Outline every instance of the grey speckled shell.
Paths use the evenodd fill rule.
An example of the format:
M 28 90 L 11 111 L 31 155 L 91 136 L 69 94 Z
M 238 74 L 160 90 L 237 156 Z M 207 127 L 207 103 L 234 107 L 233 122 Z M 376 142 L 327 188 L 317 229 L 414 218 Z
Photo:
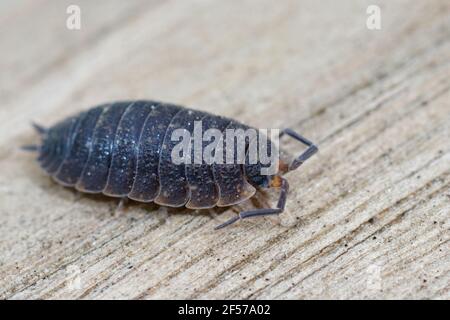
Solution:
M 229 206 L 243 201 L 254 195 L 257 186 L 263 184 L 253 182 L 261 179 L 249 165 L 247 169 L 254 177 L 245 174 L 246 165 L 238 164 L 209 165 L 205 163 L 201 164 L 177 165 L 171 162 L 170 154 L 176 142 L 170 141 L 171 134 L 175 129 L 182 128 L 192 133 L 194 121 L 202 120 L 203 130 L 214 128 L 223 131 L 228 128 L 241 128 L 246 129 L 250 127 L 230 119 L 174 105 L 151 101 L 123 101 L 98 106 L 62 121 L 50 128 L 44 136 L 38 159 L 43 169 L 59 183 L 87 193 L 100 193 L 114 197 L 125 197 L 142 202 L 154 201 L 159 204 L 173 207 L 206 208 L 217 206 Z

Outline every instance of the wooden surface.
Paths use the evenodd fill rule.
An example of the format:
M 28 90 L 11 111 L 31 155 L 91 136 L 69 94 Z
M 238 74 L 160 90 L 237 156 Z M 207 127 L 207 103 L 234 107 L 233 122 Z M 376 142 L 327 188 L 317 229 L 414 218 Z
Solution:
M 347 298 L 450 298 L 450 229 L 450 3 L 446 1 L 376 1 L 381 8 L 382 30 L 373 31 L 366 28 L 366 7 L 374 1 L 141 1 L 75 1 L 82 8 L 82 29 L 70 32 L 66 27 L 66 6 L 74 1 L 6 1 L 0 2 L 0 119 L 0 297 L 9 299 L 108 298 L 274 298 L 278 299 Z M 272 205 L 276 195 L 270 192 L 260 195 L 257 200 L 226 210 L 192 211 L 131 203 L 124 212 L 114 213 L 118 200 L 82 195 L 54 183 L 41 170 L 32 156 L 17 149 L 21 145 L 38 141 L 29 124 L 32 119 L 47 126 L 72 113 L 108 100 L 146 98 L 183 104 L 230 117 L 263 128 L 292 127 L 319 144 L 320 152 L 300 169 L 287 175 L 291 186 L 286 212 L 279 217 L 253 219 L 216 232 L 212 228 L 243 208 Z

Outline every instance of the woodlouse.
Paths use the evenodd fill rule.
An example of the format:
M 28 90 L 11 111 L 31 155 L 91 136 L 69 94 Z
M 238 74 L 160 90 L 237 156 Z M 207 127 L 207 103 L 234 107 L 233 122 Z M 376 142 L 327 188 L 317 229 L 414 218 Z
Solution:
M 60 184 L 73 187 L 82 192 L 91 193 L 102 193 L 108 196 L 126 198 L 142 202 L 154 202 L 160 205 L 176 207 L 185 206 L 192 209 L 209 208 L 216 206 L 230 206 L 241 202 L 253 196 L 257 188 L 280 188 L 281 192 L 276 208 L 267 208 L 241 212 L 239 215 L 216 227 L 222 228 L 238 220 L 255 216 L 278 214 L 284 210 L 289 184 L 282 174 L 297 168 L 317 151 L 317 147 L 311 142 L 290 129 L 283 130 L 280 135 L 287 135 L 305 144 L 308 148 L 288 165 L 280 160 L 279 172 L 274 175 L 261 175 L 260 168 L 262 164 L 174 164 L 170 157 L 174 144 L 169 135 L 176 129 L 182 128 L 192 132 L 194 121 L 201 120 L 204 129 L 215 128 L 222 132 L 226 129 L 235 128 L 251 128 L 231 119 L 171 104 L 152 101 L 121 101 L 95 107 L 68 118 L 47 129 L 40 126 L 34 125 L 42 137 L 42 143 L 38 146 L 26 146 L 25 149 L 38 151 L 38 160 L 44 170 Z

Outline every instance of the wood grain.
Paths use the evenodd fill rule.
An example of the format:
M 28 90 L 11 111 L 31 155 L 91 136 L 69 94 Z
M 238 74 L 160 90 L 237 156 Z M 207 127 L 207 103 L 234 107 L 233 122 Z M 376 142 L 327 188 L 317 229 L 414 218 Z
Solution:
M 377 1 L 382 11 L 382 30 L 373 31 L 366 29 L 366 9 L 370 1 L 214 1 L 77 1 L 82 11 L 82 29 L 76 32 L 65 29 L 67 1 L 3 1 L 0 5 L 1 90 L 0 167 L 0 298 L 9 299 L 251 298 L 299 299 L 412 298 L 450 299 L 450 18 L 449 1 Z M 273 205 L 276 194 L 264 192 L 253 201 L 226 210 L 192 211 L 131 203 L 124 213 L 116 214 L 117 200 L 84 195 L 55 184 L 42 172 L 31 155 L 20 151 L 18 146 L 38 141 L 29 124 L 32 120 L 48 125 L 70 114 L 101 102 L 137 98 L 154 99 L 177 103 L 236 118 L 260 128 L 292 127 L 319 144 L 320 152 L 297 171 L 287 174 L 291 187 L 286 211 L 277 218 L 250 219 L 216 232 L 212 228 L 243 208 Z

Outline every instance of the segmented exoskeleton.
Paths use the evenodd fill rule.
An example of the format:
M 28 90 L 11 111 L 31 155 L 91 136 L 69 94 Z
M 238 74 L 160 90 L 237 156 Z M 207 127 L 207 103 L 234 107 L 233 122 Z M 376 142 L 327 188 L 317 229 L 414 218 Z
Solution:
M 317 151 L 317 147 L 311 142 L 288 128 L 280 133 L 286 134 L 305 144 L 309 148 L 288 165 L 280 160 L 278 173 L 273 175 L 261 175 L 261 163 L 208 164 L 204 162 L 199 164 L 189 163 L 175 164 L 171 158 L 171 153 L 177 142 L 171 139 L 173 131 L 180 128 L 192 133 L 195 121 L 200 121 L 204 130 L 213 128 L 223 132 L 229 129 L 246 129 L 251 128 L 231 119 L 171 104 L 152 101 L 122 101 L 98 106 L 66 119 L 47 129 L 37 125 L 34 126 L 42 136 L 42 144 L 38 146 L 29 146 L 24 148 L 39 151 L 38 160 L 44 170 L 60 184 L 73 187 L 82 192 L 91 193 L 102 193 L 108 196 L 133 199 L 142 202 L 154 202 L 161 205 L 176 207 L 185 206 L 192 209 L 209 208 L 216 206 L 230 206 L 241 202 L 253 196 L 258 188 L 276 187 L 281 189 L 280 197 L 276 208 L 257 209 L 244 212 L 215 228 L 221 228 L 241 219 L 257 216 L 281 213 L 285 206 L 289 183 L 282 176 L 286 171 L 294 170 Z

